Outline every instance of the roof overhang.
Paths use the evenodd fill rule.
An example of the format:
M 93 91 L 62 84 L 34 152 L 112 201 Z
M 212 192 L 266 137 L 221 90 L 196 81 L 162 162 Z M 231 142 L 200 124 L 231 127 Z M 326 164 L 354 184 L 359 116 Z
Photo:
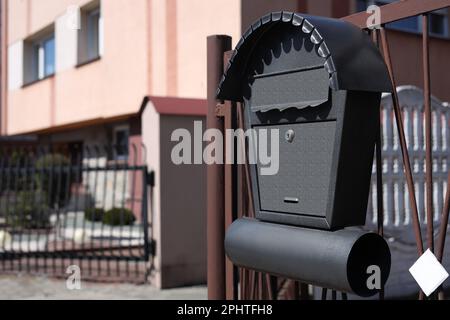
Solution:
M 146 97 L 147 101 L 150 101 L 153 105 L 156 111 L 157 112 L 162 115 L 168 115 L 191 116 L 206 116 L 207 112 L 207 99 L 180 98 L 174 97 L 157 97 L 152 96 Z M 141 112 L 144 110 L 141 108 Z

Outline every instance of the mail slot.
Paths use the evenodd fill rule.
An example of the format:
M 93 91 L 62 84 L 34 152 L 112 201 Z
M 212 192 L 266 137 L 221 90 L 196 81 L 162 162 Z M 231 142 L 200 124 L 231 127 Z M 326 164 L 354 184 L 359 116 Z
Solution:
M 378 50 L 365 32 L 342 20 L 301 15 L 288 12 L 275 12 L 262 17 L 249 28 L 237 46 L 218 89 L 218 99 L 240 102 L 244 104 L 246 129 L 263 130 L 278 129 L 279 167 L 277 174 L 263 175 L 258 162 L 250 166 L 256 216 L 259 220 L 328 230 L 365 224 L 375 143 L 379 124 L 379 107 L 382 92 L 391 92 L 392 88 L 387 68 Z M 269 139 L 268 150 L 273 149 Z

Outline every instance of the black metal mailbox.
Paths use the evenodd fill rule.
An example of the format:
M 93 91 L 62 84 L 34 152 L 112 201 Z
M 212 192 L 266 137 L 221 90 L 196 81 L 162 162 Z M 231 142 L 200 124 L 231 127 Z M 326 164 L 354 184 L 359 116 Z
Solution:
M 366 214 L 375 143 L 379 122 L 379 109 L 381 93 L 393 91 L 386 66 L 379 52 L 366 33 L 354 26 L 341 20 L 301 15 L 288 12 L 276 12 L 263 17 L 253 24 L 238 44 L 218 89 L 218 99 L 244 102 L 247 129 L 279 129 L 279 172 L 274 175 L 261 175 L 258 164 L 252 165 L 251 173 L 257 219 L 261 220 L 324 229 L 335 229 L 348 226 L 364 225 Z

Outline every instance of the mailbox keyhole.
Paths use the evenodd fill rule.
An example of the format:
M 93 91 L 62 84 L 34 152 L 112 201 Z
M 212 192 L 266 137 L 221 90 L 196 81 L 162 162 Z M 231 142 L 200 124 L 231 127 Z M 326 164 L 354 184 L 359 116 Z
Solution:
M 291 129 L 289 129 L 285 134 L 285 138 L 287 142 L 292 143 L 295 137 L 295 132 Z

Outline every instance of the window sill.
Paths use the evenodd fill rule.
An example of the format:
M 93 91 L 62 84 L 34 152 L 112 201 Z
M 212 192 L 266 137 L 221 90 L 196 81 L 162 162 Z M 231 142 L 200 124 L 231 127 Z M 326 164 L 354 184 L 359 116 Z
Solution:
M 33 80 L 33 81 L 28 82 L 23 84 L 21 88 L 25 88 L 31 86 L 35 84 L 46 80 L 54 77 L 55 76 L 54 72 L 53 74 L 48 75 L 42 78 Z
M 74 67 L 79 68 L 84 66 L 95 62 L 101 59 L 101 56 L 96 56 L 98 57 L 95 57 L 91 59 L 85 60 L 87 61 L 80 62 Z

